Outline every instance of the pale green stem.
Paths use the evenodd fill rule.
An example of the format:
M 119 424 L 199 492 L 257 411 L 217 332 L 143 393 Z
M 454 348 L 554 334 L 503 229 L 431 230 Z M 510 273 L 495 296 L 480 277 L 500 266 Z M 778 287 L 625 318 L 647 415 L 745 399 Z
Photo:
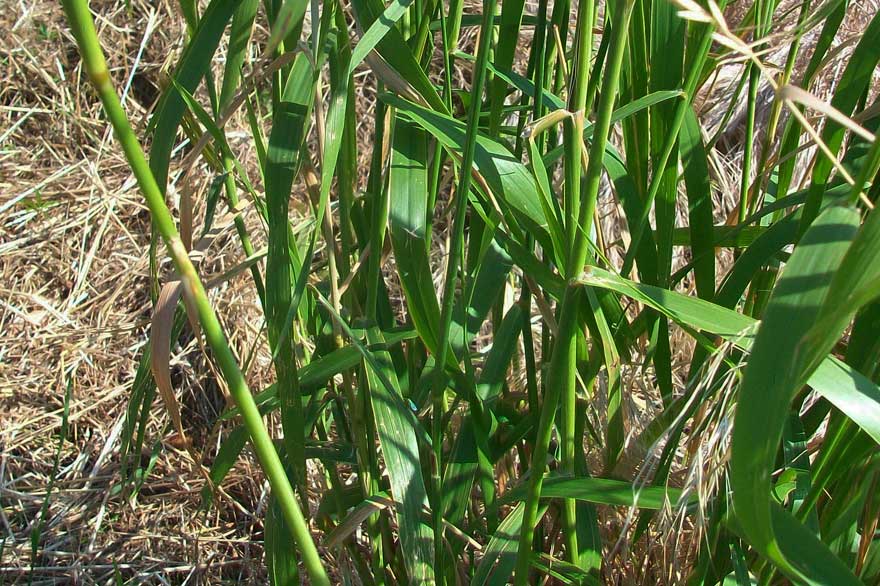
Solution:
M 301 550 L 303 561 L 313 585 L 329 586 L 330 582 L 282 464 L 242 373 L 222 331 L 219 321 L 210 304 L 202 284 L 177 231 L 175 224 L 112 84 L 90 12 L 86 0 L 62 0 L 63 5 L 80 50 L 86 70 L 101 99 L 103 106 L 150 210 L 154 223 L 166 244 L 187 295 L 196 311 L 207 341 L 225 378 L 232 396 L 241 413 L 244 424 L 250 435 L 254 449 L 293 535 Z
M 454 304 L 454 295 L 463 244 L 464 230 L 477 138 L 483 90 L 485 83 L 489 51 L 491 43 L 492 17 L 496 0 L 483 0 L 483 12 L 478 49 L 471 90 L 471 101 L 468 114 L 466 142 L 463 151 L 459 183 L 455 195 L 456 199 L 443 293 L 440 322 L 440 337 L 435 365 L 436 371 L 432 393 L 432 435 L 433 453 L 432 482 L 435 502 L 434 519 L 435 570 L 439 583 L 444 579 L 443 555 L 442 490 L 442 442 L 443 396 L 446 385 L 445 365 L 447 361 L 450 329 Z M 489 506 L 492 495 L 485 495 Z
M 635 0 L 621 0 L 615 14 L 611 41 L 587 168 L 583 188 L 583 193 L 573 245 L 565 273 L 570 282 L 563 295 L 559 323 L 559 332 L 551 360 L 544 400 L 540 415 L 530 469 L 531 473 L 520 536 L 516 567 L 515 582 L 516 586 L 526 586 L 541 490 L 554 418 L 561 393 L 575 382 L 572 369 L 565 369 L 563 365 L 570 364 L 574 352 L 578 323 L 577 316 L 580 299 L 580 287 L 573 279 L 582 269 L 587 259 L 590 229 L 598 195 L 603 168 L 603 159 L 611 124 L 611 120 L 618 89 L 620 73 L 625 52 L 629 18 Z

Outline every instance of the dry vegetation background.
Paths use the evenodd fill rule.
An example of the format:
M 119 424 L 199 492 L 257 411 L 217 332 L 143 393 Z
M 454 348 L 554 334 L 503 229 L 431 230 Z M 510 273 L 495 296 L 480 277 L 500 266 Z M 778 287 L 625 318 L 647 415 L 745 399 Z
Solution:
M 40 540 L 34 583 L 112 584 L 118 575 L 135 583 L 265 583 L 261 561 L 262 513 L 268 492 L 256 465 L 245 457 L 226 480 L 219 501 L 207 514 L 198 512 L 202 482 L 187 455 L 164 441 L 154 471 L 134 503 L 112 492 L 119 470 L 119 437 L 138 356 L 146 342 L 151 306 L 148 284 L 149 218 L 124 159 L 116 150 L 95 98 L 84 82 L 77 54 L 59 4 L 50 0 L 1 0 L 0 11 L 0 365 L 0 583 L 27 583 L 31 562 L 31 534 L 44 503 L 58 441 L 65 390 L 71 384 L 70 425 Z M 165 69 L 182 50 L 183 26 L 176 2 L 96 0 L 91 3 L 117 87 L 126 89 L 124 105 L 137 128 L 143 131 Z M 219 441 L 215 421 L 225 402 L 197 347 L 193 342 L 173 356 L 172 373 L 190 435 L 209 458 Z M 245 278 L 237 278 L 212 294 L 238 355 L 247 355 L 261 325 L 256 300 Z M 718 212 L 726 213 L 737 190 L 740 136 L 736 114 L 713 159 Z M 875 0 L 855 2 L 838 38 L 841 50 L 825 69 L 824 79 L 831 80 L 870 16 L 879 8 Z M 721 118 L 739 71 L 734 65 L 723 72 L 700 106 L 702 123 L 710 134 Z M 242 259 L 233 241 L 220 239 L 201 266 L 203 274 L 215 274 Z M 167 419 L 157 400 L 151 429 L 152 442 L 167 436 Z M 263 387 L 270 379 L 265 356 L 249 374 L 253 389 Z M 617 210 L 605 203 L 606 237 L 617 238 Z M 231 144 L 253 163 L 243 133 L 230 132 Z M 372 101 L 368 88 L 358 106 L 368 110 Z M 832 81 L 814 90 L 822 98 L 830 92 Z M 731 3 L 731 22 L 736 22 L 737 2 Z

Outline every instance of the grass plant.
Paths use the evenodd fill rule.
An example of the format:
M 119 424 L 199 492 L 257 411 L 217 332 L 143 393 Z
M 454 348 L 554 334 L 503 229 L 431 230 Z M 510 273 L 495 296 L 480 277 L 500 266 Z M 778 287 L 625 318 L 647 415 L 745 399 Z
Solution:
M 880 215 L 874 210 L 880 161 L 876 72 L 880 51 L 880 15 L 875 14 L 853 46 L 827 102 L 810 93 L 850 3 L 699 0 L 540 1 L 535 12 L 521 0 L 485 0 L 477 7 L 458 0 L 219 0 L 178 2 L 188 33 L 144 135 L 136 136 L 111 80 L 87 0 L 61 0 L 89 76 L 152 215 L 154 255 L 171 257 L 181 295 L 157 294 L 153 335 L 165 340 L 150 351 L 164 353 L 187 329 L 195 335 L 232 401 L 222 419 L 234 423 L 207 470 L 206 507 L 249 441 L 273 492 L 265 521 L 265 561 L 271 583 L 434 584 L 611 584 L 623 572 L 642 584 L 880 584 L 878 521 Z M 275 384 L 253 392 L 246 381 L 251 358 L 234 354 L 192 259 L 216 231 L 215 214 L 235 228 L 243 260 L 220 279 L 248 278 L 265 317 L 260 342 L 272 356 Z M 156 384 L 149 368 L 168 368 L 146 352 L 136 381 L 123 438 L 128 454 L 140 454 Z M 723 132 L 737 110 L 743 117 L 735 187 L 726 195 L 716 176 Z M 246 111 L 259 166 L 248 169 L 229 140 L 225 123 L 238 110 Z M 174 215 L 170 185 L 191 173 L 212 179 L 204 196 L 183 194 Z M 698 107 L 711 96 L 728 112 L 711 137 Z M 718 99 L 717 77 L 732 69 L 735 91 Z M 165 377 L 156 377 L 170 413 L 177 413 Z M 355 107 L 364 90 L 376 99 L 368 113 Z M 130 461 L 126 481 L 144 477 Z

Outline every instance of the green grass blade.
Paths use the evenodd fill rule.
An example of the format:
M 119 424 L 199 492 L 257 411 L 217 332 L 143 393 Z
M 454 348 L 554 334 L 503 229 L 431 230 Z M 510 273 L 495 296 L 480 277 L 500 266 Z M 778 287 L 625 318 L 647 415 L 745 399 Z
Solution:
M 522 311 L 520 305 L 513 305 L 504 317 L 495 333 L 494 342 L 481 371 L 476 391 L 480 400 L 487 401 L 499 395 L 506 380 L 508 367 L 514 354 L 518 349 L 519 334 L 521 329 Z
M 68 433 L 69 427 L 70 404 L 73 393 L 75 373 L 65 374 L 67 380 L 62 406 L 61 423 L 58 435 L 58 444 L 54 454 L 51 472 L 39 513 L 30 532 L 31 559 L 28 583 L 32 583 L 37 559 L 40 538 L 44 528 L 60 466 L 62 453 Z
M 833 345 L 861 308 L 880 296 L 880 257 L 876 254 L 880 246 L 880 215 L 872 211 L 857 234 L 842 261 L 839 269 L 832 278 L 825 301 L 816 318 L 816 322 L 802 343 L 799 351 L 809 370 L 831 350 Z
M 209 471 L 209 476 L 213 487 L 218 487 L 235 464 L 248 439 L 247 429 L 242 425 L 232 430 L 222 442 Z M 211 485 L 206 484 L 203 488 L 201 494 L 201 509 L 206 510 L 213 504 L 214 494 Z
M 308 4 L 308 0 L 284 0 L 277 12 L 270 17 L 270 21 L 272 25 L 270 38 L 267 48 L 273 51 L 280 46 L 282 42 L 286 42 L 292 38 L 298 38 Z M 288 51 L 295 49 L 291 46 L 284 49 Z
M 880 12 L 874 16 L 861 37 L 859 42 L 842 75 L 831 101 L 831 106 L 846 115 L 851 115 L 873 80 L 873 73 L 880 59 Z M 802 235 L 819 213 L 823 199 L 834 169 L 834 163 L 821 154 L 813 167 L 811 176 L 812 180 L 805 205 L 800 230 Z M 832 154 L 836 155 L 843 144 L 847 129 L 836 121 L 828 119 L 822 133 L 822 139 Z
M 210 68 L 212 59 L 224 31 L 236 8 L 241 0 L 212 0 L 199 21 L 197 29 L 173 73 L 173 79 L 192 95 Z M 151 123 L 154 128 L 150 152 L 150 168 L 160 188 L 164 194 L 167 184 L 170 158 L 179 125 L 185 110 L 185 103 L 173 86 L 169 86 L 161 98 Z
M 269 337 L 274 350 L 276 373 L 280 390 L 282 421 L 287 452 L 298 484 L 305 481 L 304 435 L 302 404 L 298 393 L 296 366 L 292 342 L 288 333 L 287 315 L 290 307 L 293 284 L 289 216 L 289 204 L 292 185 L 299 169 L 302 147 L 308 127 L 308 117 L 314 93 L 311 89 L 314 72 L 308 60 L 302 53 L 295 59 L 282 99 L 273 115 L 273 123 L 269 141 L 267 166 L 265 171 L 266 201 L 268 212 L 268 243 L 266 290 L 266 313 Z
M 576 478 L 548 475 L 542 485 L 541 498 L 569 498 L 601 505 L 632 507 L 655 510 L 680 501 L 682 493 L 680 489 L 652 486 L 636 487 L 630 482 L 619 480 L 593 477 L 587 478 Z M 509 491 L 501 501 L 505 503 L 515 502 L 525 498 L 527 485 L 521 485 Z
M 614 149 L 609 147 L 606 151 L 604 160 L 605 168 L 613 185 L 618 199 L 621 203 L 629 225 L 634 225 L 642 208 L 642 200 L 632 174 L 618 152 Z M 645 234 L 638 246 L 639 250 L 634 256 L 638 264 L 638 269 L 641 279 L 646 282 L 656 282 L 657 264 L 657 254 L 653 230 L 649 225 L 644 228 Z
M 463 296 L 457 299 L 452 314 L 449 336 L 450 345 L 456 356 L 460 358 L 464 357 L 469 346 L 479 332 L 490 311 L 507 283 L 507 279 L 513 266 L 513 261 L 493 237 L 498 235 L 498 229 L 486 235 L 487 245 L 479 247 L 475 254 L 476 258 L 469 258 L 468 264 L 471 272 L 466 282 L 466 288 Z
M 471 496 L 475 477 L 478 467 L 478 460 L 475 432 L 475 425 L 472 416 L 465 416 L 461 422 L 461 428 L 455 438 L 455 442 L 451 451 L 446 459 L 443 481 L 444 490 L 442 495 L 443 513 L 443 518 L 457 526 L 463 522 Z
M 293 539 L 291 534 L 284 522 L 279 506 L 274 496 L 270 496 L 269 503 L 266 514 L 264 543 L 265 547 L 265 560 L 269 576 L 269 581 L 272 586 L 292 586 L 301 583 L 297 563 L 296 555 L 290 545 Z
M 788 541 L 799 531 L 810 535 L 807 544 L 816 539 L 796 522 L 783 524 L 792 535 L 776 535 L 776 519 L 787 519 L 788 512 L 772 518 L 769 478 L 774 468 L 784 423 L 792 397 L 807 374 L 798 346 L 812 323 L 828 292 L 828 278 L 838 267 L 856 232 L 859 216 L 847 208 L 832 208 L 822 215 L 796 248 L 771 298 L 753 345 L 740 391 L 732 442 L 731 480 L 734 491 L 734 504 L 737 520 L 750 543 L 782 571 L 799 579 L 809 581 L 818 571 L 805 560 L 806 569 L 792 560 L 803 559 L 797 544 L 807 545 L 802 537 L 795 542 Z M 855 578 L 844 574 L 838 577 L 839 583 L 856 583 Z M 820 563 L 815 557 L 812 564 Z
M 799 86 L 808 89 L 832 45 L 847 11 L 848 0 L 843 2 L 837 2 L 837 6 L 824 22 L 809 62 L 799 81 Z M 784 197 L 788 192 L 793 177 L 797 162 L 797 157 L 791 156 L 798 148 L 802 129 L 795 118 L 791 117 L 787 122 L 780 142 L 778 158 L 781 162 L 778 168 L 778 179 L 777 198 Z
M 234 97 L 241 81 L 241 70 L 245 60 L 254 22 L 259 5 L 259 0 L 241 0 L 232 17 L 229 42 L 219 98 L 220 113 L 222 114 Z
M 649 94 L 640 98 L 627 103 L 614 110 L 611 119 L 612 125 L 625 121 L 634 116 L 664 102 L 683 97 L 681 90 L 664 90 Z M 558 146 L 547 153 L 544 157 L 544 163 L 548 166 L 556 161 L 564 155 L 564 149 L 562 146 Z M 584 138 L 589 139 L 593 135 L 595 128 L 595 124 L 589 123 L 584 125 Z M 608 145 L 610 150 L 613 145 Z
M 762 266 L 769 262 L 782 251 L 786 245 L 794 243 L 797 237 L 798 225 L 801 215 L 801 211 L 796 211 L 773 224 L 750 245 L 739 257 L 729 271 L 717 293 L 715 301 L 719 304 L 728 307 L 733 308 L 740 299 L 749 284 Z M 843 185 L 830 189 L 826 193 L 827 200 L 823 207 L 833 205 L 844 195 L 849 192 L 849 186 Z M 781 203 L 796 203 L 790 199 Z
M 280 504 L 285 520 L 299 547 L 312 583 L 316 586 L 328 586 L 329 580 L 296 498 L 235 357 L 231 350 L 215 313 L 209 302 L 203 285 L 187 253 L 164 199 L 163 191 L 150 170 L 142 149 L 133 131 L 112 83 L 88 6 L 83 0 L 64 0 L 64 9 L 75 35 L 87 72 L 100 97 L 102 104 L 149 208 L 157 230 L 168 247 L 181 280 L 200 321 L 207 341 L 226 380 L 232 397 L 242 410 L 244 420 L 261 465 Z
M 683 99 L 677 104 L 664 137 L 665 142 L 662 149 L 658 151 L 656 160 L 653 161 L 654 171 L 649 184 L 647 194 L 638 220 L 629 226 L 632 233 L 632 243 L 626 254 L 621 273 L 627 276 L 630 272 L 649 216 L 655 200 L 663 184 L 665 175 L 663 171 L 667 165 L 678 141 L 678 134 L 689 106 L 696 96 L 696 92 L 702 79 L 702 72 L 712 43 L 713 27 L 709 25 L 699 25 L 694 28 L 693 35 L 696 41 L 693 45 L 693 51 L 689 53 L 688 68 L 681 84 L 684 95 Z M 728 4 L 726 0 L 715 2 L 720 10 Z
M 392 85 L 392 79 L 383 79 L 388 87 L 398 92 L 411 88 L 432 108 L 440 112 L 446 112 L 445 104 L 421 67 L 398 29 L 393 27 L 379 29 L 382 34 L 376 43 L 375 49 L 387 66 L 397 74 Z M 384 7 L 381 0 L 353 0 L 354 16 L 361 29 L 369 31 L 373 24 L 384 19 Z M 381 75 L 382 71 L 376 71 L 377 75 Z
M 688 202 L 688 211 L 691 253 L 694 260 L 694 275 L 697 292 L 700 298 L 711 300 L 715 292 L 715 239 L 713 235 L 713 205 L 711 184 L 706 152 L 699 123 L 692 109 L 686 115 L 681 131 L 680 144 Z
M 387 6 L 380 17 L 375 19 L 360 39 L 353 50 L 349 67 L 349 73 L 353 73 L 356 67 L 361 64 L 366 57 L 395 25 L 400 18 L 404 15 L 412 4 L 414 0 L 395 0 Z
M 391 483 L 391 493 L 399 504 L 396 510 L 398 518 L 400 539 L 410 580 L 418 584 L 432 583 L 434 574 L 433 563 L 433 532 L 421 519 L 422 508 L 427 505 L 427 495 L 421 469 L 417 437 L 426 436 L 401 396 L 396 375 L 388 351 L 370 351 L 362 344 L 348 325 L 333 309 L 331 304 L 317 293 L 319 300 L 350 339 L 367 363 L 371 390 L 372 408 L 380 444 Z M 369 344 L 384 344 L 384 338 L 377 328 L 372 328 L 366 333 Z
M 584 283 L 593 286 L 611 289 L 638 301 L 663 313 L 677 323 L 717 335 L 745 350 L 751 349 L 753 343 L 755 326 L 759 323 L 752 318 L 712 303 L 656 287 L 632 282 L 617 275 L 595 267 L 582 277 Z M 876 441 L 880 442 L 880 388 L 856 370 L 833 357 L 827 357 L 812 374 L 806 383 L 840 409 Z
M 492 63 L 501 70 L 510 70 L 518 47 L 520 30 L 524 9 L 525 0 L 502 0 L 500 20 L 498 31 L 498 41 L 494 48 Z M 489 134 L 495 136 L 501 124 L 502 108 L 507 93 L 504 80 L 495 76 L 489 84 L 488 96 L 490 104 L 489 119 Z
M 501 523 L 484 550 L 483 557 L 478 565 L 471 582 L 471 586 L 503 586 L 507 584 L 516 562 L 516 547 L 522 523 L 524 510 L 524 504 L 520 502 L 505 518 Z M 542 519 L 548 506 L 544 505 L 538 512 L 537 519 Z
M 398 274 L 406 298 L 408 313 L 426 346 L 433 354 L 438 352 L 439 334 L 436 328 L 440 318 L 440 309 L 433 287 L 425 285 L 433 283 L 428 254 L 428 241 L 430 237 L 427 220 L 427 143 L 424 131 L 410 122 L 400 119 L 395 127 L 388 186 L 389 194 L 389 228 Z
M 523 223 L 535 237 L 549 248 L 553 247 L 547 231 L 548 224 L 540 205 L 534 180 L 526 167 L 519 161 L 501 144 L 484 135 L 478 135 L 476 141 L 476 150 L 474 156 L 474 167 L 486 181 L 493 194 L 513 212 L 517 220 Z M 429 132 L 449 151 L 458 154 L 466 143 L 466 133 L 465 124 L 445 115 L 392 96 L 386 96 L 382 98 L 389 104 L 397 108 L 398 113 L 405 115 Z
M 321 169 L 319 200 L 317 204 L 316 226 L 321 226 L 328 206 L 330 190 L 343 147 L 347 111 L 349 106 L 349 93 L 351 77 L 346 65 L 351 59 L 347 40 L 344 36 L 347 32 L 337 31 L 337 42 L 344 45 L 337 50 L 335 57 L 339 62 L 330 61 L 335 65 L 335 80 L 333 80 L 329 106 L 325 123 L 324 148 Z

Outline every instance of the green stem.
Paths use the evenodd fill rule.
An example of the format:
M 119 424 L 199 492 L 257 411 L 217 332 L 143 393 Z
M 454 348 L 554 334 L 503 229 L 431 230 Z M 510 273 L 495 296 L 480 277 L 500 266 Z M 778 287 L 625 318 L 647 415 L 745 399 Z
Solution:
M 742 167 L 739 221 L 743 222 L 756 205 L 756 195 L 750 188 L 750 178 L 753 167 L 755 130 L 755 123 L 758 87 L 760 79 L 760 72 L 752 62 L 748 62 L 749 80 L 749 88 L 743 163 Z M 776 3 L 772 0 L 757 0 L 754 5 L 756 25 L 752 36 L 755 41 L 768 33 L 770 29 L 770 17 Z M 761 166 L 758 166 L 755 181 L 759 181 L 763 170 Z M 775 132 L 772 120 L 768 127 L 767 137 L 771 136 L 770 132 Z M 754 47 L 756 51 L 760 51 L 764 45 Z M 802 7 L 801 16 L 803 17 L 805 11 Z
M 535 30 L 532 51 L 536 53 L 533 82 L 535 88 L 533 106 L 533 119 L 536 120 L 542 117 L 544 111 L 543 102 L 543 98 L 545 83 L 545 77 L 546 53 L 545 48 L 547 28 L 547 0 L 539 0 L 537 16 L 538 22 Z M 545 142 L 542 139 L 539 145 L 539 151 L 541 145 Z
M 385 137 L 385 122 L 388 111 L 381 101 L 376 104 L 374 135 L 374 148 L 368 181 L 368 191 L 372 197 L 371 222 L 368 235 L 371 251 L 367 261 L 367 275 L 365 316 L 371 325 L 378 324 L 378 298 L 380 286 L 382 253 L 388 219 L 388 191 L 383 187 L 382 172 L 382 154 Z M 392 560 L 391 549 L 387 557 L 385 542 L 386 527 L 384 521 L 378 514 L 370 516 L 368 528 L 371 543 L 374 572 L 374 578 L 378 584 L 384 584 L 385 565 Z M 362 370 L 359 407 L 367 438 L 377 438 L 377 433 L 372 404 L 372 392 L 370 379 L 366 370 Z M 380 477 L 378 457 L 374 450 L 370 454 L 365 480 L 369 485 L 368 495 L 379 493 L 379 481 Z M 383 87 L 380 82 L 376 91 L 382 92 Z
M 635 0 L 622 0 L 615 13 L 610 46 L 588 165 L 583 186 L 583 193 L 573 245 L 567 263 L 565 274 L 570 280 L 562 298 L 557 341 L 554 347 L 542 409 L 540 415 L 530 469 L 531 473 L 519 542 L 515 579 L 516 586 L 526 586 L 539 502 L 553 422 L 560 395 L 564 388 L 568 393 L 574 382 L 574 368 L 564 368 L 574 360 L 578 323 L 577 315 L 580 302 L 580 287 L 572 280 L 582 269 L 587 259 L 590 229 L 598 195 L 603 168 L 603 158 L 611 125 L 611 119 L 618 89 L 620 73 L 625 52 L 629 20 Z
M 372 199 L 372 223 L 370 228 L 369 241 L 373 249 L 368 259 L 366 311 L 367 320 L 376 323 L 378 312 L 378 300 L 382 253 L 388 216 L 388 194 L 383 185 L 382 174 L 383 161 L 382 156 L 385 131 L 387 110 L 383 102 L 378 101 L 376 105 L 374 137 L 374 148 L 368 181 L 368 192 Z M 376 92 L 384 91 L 384 87 L 380 83 Z
M 569 250 L 573 246 L 575 235 L 579 227 L 580 190 L 583 125 L 583 117 L 587 116 L 584 111 L 590 75 L 590 60 L 592 49 L 592 28 L 594 9 L 594 1 L 584 1 L 579 4 L 577 22 L 576 54 L 573 62 L 574 70 L 572 74 L 571 90 L 568 107 L 569 111 L 575 114 L 575 119 L 567 122 L 564 129 L 564 142 L 566 154 L 564 162 L 565 183 L 564 188 L 564 205 L 565 215 L 569 220 L 566 233 Z
M 290 529 L 301 550 L 303 561 L 312 583 L 316 585 L 329 586 L 330 582 L 282 464 L 237 362 L 227 342 L 218 319 L 210 304 L 202 284 L 181 240 L 157 183 L 150 170 L 141 147 L 131 127 L 113 86 L 86 0 L 63 0 L 62 4 L 77 41 L 88 75 L 100 97 L 103 107 L 151 212 L 154 223 L 166 244 L 184 287 L 197 313 L 207 341 L 227 382 L 232 397 L 239 409 L 256 453 Z
M 749 189 L 754 149 L 754 140 L 757 94 L 760 77 L 760 71 L 750 62 L 746 65 L 749 69 L 749 80 L 745 135 L 740 187 L 740 198 L 738 216 L 738 222 L 743 223 L 751 206 L 749 200 Z
M 761 147 L 761 153 L 756 168 L 758 174 L 751 186 L 750 203 L 750 213 L 755 210 L 762 200 L 764 179 L 767 175 L 765 168 L 771 152 L 771 148 L 776 135 L 783 108 L 784 101 L 778 98 L 774 100 Z M 803 3 L 798 19 L 797 33 L 790 47 L 785 66 L 778 82 L 778 87 L 783 87 L 789 83 L 800 50 L 803 33 L 802 26 L 810 12 L 810 3 Z M 780 192 L 777 197 L 785 197 Z
M 668 129 L 668 135 L 652 175 L 647 197 L 638 220 L 630 229 L 632 234 L 631 244 L 626 254 L 621 272 L 622 276 L 627 277 L 631 270 L 653 203 L 661 186 L 665 169 L 671 154 L 678 141 L 678 135 L 687 111 L 695 97 L 697 87 L 702 77 L 702 71 L 711 46 L 714 29 L 712 25 L 705 25 L 705 29 L 695 49 L 695 55 L 683 87 L 684 97 L 679 101 L 672 120 Z M 722 10 L 726 5 L 727 1 L 721 1 L 717 3 Z
M 225 188 L 227 195 L 227 200 L 231 211 L 236 210 L 239 204 L 239 199 L 233 171 L 234 163 L 232 158 L 224 154 L 222 163 L 226 174 L 225 183 Z M 253 256 L 254 250 L 244 219 L 241 214 L 236 214 L 234 221 L 235 227 L 246 258 Z M 261 305 L 265 309 L 266 305 L 265 296 L 265 286 L 258 265 L 254 264 L 250 269 Z
M 595 4 L 593 0 L 582 0 L 578 6 L 575 53 L 568 109 L 575 114 L 575 118 L 566 122 L 564 130 L 564 142 L 566 154 L 564 165 L 565 178 L 564 197 L 568 218 L 577 219 L 577 223 L 570 223 L 567 232 L 567 241 L 573 244 L 579 231 L 586 229 L 578 216 L 580 208 L 584 117 L 590 76 Z M 565 361 L 558 365 L 564 379 L 561 412 L 561 468 L 564 473 L 573 474 L 576 449 L 575 424 L 576 400 L 574 335 L 569 338 L 561 338 L 557 344 L 567 346 L 558 350 L 564 353 Z M 575 499 L 564 499 L 562 521 L 567 557 L 572 564 L 579 565 L 577 536 L 576 503 Z M 574 278 L 574 274 L 566 273 L 566 278 Z M 573 321 L 577 321 L 577 314 L 570 316 Z M 586 224 L 590 224 L 591 216 L 586 218 Z
M 443 397 L 446 385 L 445 367 L 449 348 L 449 338 L 454 302 L 455 287 L 463 244 L 464 230 L 482 102 L 492 31 L 492 17 L 496 0 L 483 0 L 481 29 L 471 91 L 471 100 L 468 114 L 466 142 L 463 149 L 459 183 L 455 194 L 456 200 L 443 294 L 440 321 L 440 336 L 437 357 L 435 363 L 436 372 L 432 392 L 432 435 L 433 457 L 432 482 L 435 501 L 434 514 L 435 569 L 437 582 L 443 584 L 443 533 L 441 497 L 442 493 L 442 435 Z

